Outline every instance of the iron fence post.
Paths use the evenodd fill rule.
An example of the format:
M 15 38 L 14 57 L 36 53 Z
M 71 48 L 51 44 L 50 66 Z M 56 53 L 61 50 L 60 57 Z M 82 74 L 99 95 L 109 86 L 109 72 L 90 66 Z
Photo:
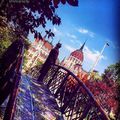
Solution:
M 69 73 L 67 73 L 67 74 L 63 80 L 60 86 L 57 90 L 55 94 L 54 93 L 55 98 L 57 98 L 57 94 L 61 91 L 60 90 L 66 81 L 69 75 Z
M 48 81 L 47 87 L 49 88 L 50 85 L 52 81 L 57 73 L 59 69 L 59 67 L 57 67 L 57 68 L 51 79 Z
M 79 86 L 80 88 L 79 83 L 73 93 L 69 96 L 69 101 L 66 102 L 61 108 L 61 112 L 64 113 L 65 109 L 69 106 L 70 102 L 70 101 L 73 97 L 79 88 Z M 75 101 L 74 100 L 74 102 L 75 102 Z

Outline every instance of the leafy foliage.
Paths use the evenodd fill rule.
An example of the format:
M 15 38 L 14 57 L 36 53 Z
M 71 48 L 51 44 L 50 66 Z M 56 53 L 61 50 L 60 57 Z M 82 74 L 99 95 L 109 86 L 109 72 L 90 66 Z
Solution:
M 37 61 L 37 65 L 35 66 L 39 66 L 43 64 L 43 62 Z
M 12 28 L 8 27 L 6 20 L 6 19 L 0 16 L 1 23 L 0 24 L 1 25 L 0 30 L 0 58 L 4 52 L 13 41 L 14 41 L 15 35 L 13 32 Z
M 113 81 L 111 81 L 113 85 L 112 86 L 108 86 L 108 84 L 107 84 L 103 81 L 87 81 L 86 84 L 87 86 L 94 95 L 100 105 L 109 113 L 110 113 L 112 109 L 115 113 L 115 111 L 117 107 L 117 101 L 115 100 L 116 94 L 116 84 L 113 83 Z
M 118 63 L 114 64 L 113 64 L 109 66 L 108 67 L 105 71 L 104 75 L 103 73 L 103 78 L 106 77 L 110 77 L 108 78 L 112 79 L 119 84 L 120 84 L 120 73 L 119 75 L 120 71 L 120 60 Z
M 117 120 L 119 120 L 120 118 L 120 73 L 119 75 L 120 71 L 120 62 L 117 63 L 109 66 L 107 67 L 109 68 L 106 68 L 103 75 L 102 74 L 102 79 L 101 81 L 97 80 L 90 80 L 85 83 L 86 85 L 94 95 L 98 102 L 108 114 L 109 116 L 111 112 L 114 113 L 115 116 L 113 117 Z
M 117 95 L 115 99 L 118 101 L 118 104 L 116 112 L 116 119 L 120 120 L 118 119 L 120 119 L 120 61 L 115 64 L 111 65 L 106 69 L 104 74 L 103 75 L 103 79 L 108 83 L 106 84 L 110 84 L 110 81 L 113 80 L 116 84 L 116 91 Z M 111 85 L 113 85 L 112 83 Z
M 54 25 L 60 25 L 61 21 L 61 18 L 57 15 L 56 10 L 61 2 L 63 4 L 68 3 L 70 5 L 74 6 L 78 6 L 78 0 L 29 0 L 18 2 L 12 1 L 4 0 L 1 5 L 0 8 L 0 13 L 1 15 L 6 17 L 8 22 L 12 22 L 14 25 L 15 29 L 19 31 L 18 33 L 24 35 L 22 36 L 27 36 L 30 31 L 33 33 L 36 33 L 36 28 L 40 26 L 43 27 L 48 35 L 48 38 L 52 36 L 52 37 L 54 36 L 51 30 L 46 30 L 46 25 L 47 21 L 49 21 Z
M 0 58 L 5 51 L 11 44 L 13 42 L 18 39 L 19 39 L 19 35 L 18 37 L 15 30 L 14 32 L 14 29 L 7 23 L 6 18 L 0 16 L 1 23 L 0 24 Z M 28 40 L 26 39 L 24 39 L 25 47 L 25 49 L 29 49 L 28 48 L 30 44 Z
M 46 37 L 51 38 L 49 37 L 53 38 L 54 37 L 54 33 L 52 33 L 51 29 L 47 30 L 46 31 L 46 27 L 47 21 L 49 21 L 54 25 L 60 25 L 61 21 L 61 18 L 56 14 L 56 10 L 58 7 L 59 3 L 65 4 L 66 3 L 73 6 L 78 6 L 78 0 L 27 0 L 23 1 L 7 0 L 3 0 L 0 4 L 0 26 L 0 57 L 6 49 L 14 40 L 19 39 L 22 37 L 26 38 L 29 32 L 35 33 L 35 37 L 39 36 L 39 39 L 42 39 L 42 36 L 40 32 L 39 33 L 36 31 L 36 27 L 37 28 L 40 26 L 45 29 Z M 28 48 L 29 46 L 28 40 L 24 39 L 25 41 L 25 48 Z

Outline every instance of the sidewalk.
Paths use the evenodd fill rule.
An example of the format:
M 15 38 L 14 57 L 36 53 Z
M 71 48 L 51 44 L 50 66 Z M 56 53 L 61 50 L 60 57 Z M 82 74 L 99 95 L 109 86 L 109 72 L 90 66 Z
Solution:
M 59 108 L 54 98 L 51 94 L 50 92 L 42 83 L 40 84 L 36 81 L 35 80 L 31 80 L 28 76 L 22 76 L 22 81 L 21 81 L 18 94 L 17 99 L 16 111 L 14 116 L 14 120 L 63 120 L 63 118 L 59 110 Z

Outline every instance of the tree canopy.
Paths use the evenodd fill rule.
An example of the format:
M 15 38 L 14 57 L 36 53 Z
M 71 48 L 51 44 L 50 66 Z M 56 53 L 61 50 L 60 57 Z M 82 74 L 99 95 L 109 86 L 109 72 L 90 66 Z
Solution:
M 105 82 L 109 85 L 114 86 L 112 85 L 116 84 L 116 94 L 117 94 L 115 98 L 118 102 L 118 104 L 116 112 L 116 119 L 119 120 L 120 118 L 120 61 L 116 63 L 109 66 L 107 67 L 109 68 L 105 69 L 105 71 L 103 75 L 103 78 Z
M 7 22 L 6 18 L 5 17 L 1 17 L 0 15 L 0 22 L 1 20 L 0 25 L 0 59 L 2 55 L 8 47 L 9 45 L 10 47 L 11 43 L 18 39 L 19 39 L 19 37 L 16 33 L 16 32 Z M 28 40 L 26 39 L 24 39 L 25 50 L 26 48 L 27 50 L 30 44 Z
M 57 15 L 56 10 L 59 6 L 59 4 L 63 4 L 63 5 L 67 3 L 68 4 L 74 6 L 78 6 L 78 0 L 16 0 L 18 1 L 12 0 L 5 0 L 1 2 L 0 10 L 0 14 L 1 16 L 5 16 L 7 19 L 7 21 L 12 23 L 17 31 L 20 31 L 17 33 L 20 33 L 25 36 L 27 36 L 29 32 L 35 33 L 37 28 L 40 26 L 41 26 L 45 29 L 46 33 L 48 36 L 49 37 L 53 36 L 52 31 L 50 30 L 46 30 L 46 25 L 47 21 L 49 21 L 54 25 L 60 25 L 61 21 L 61 18 Z
M 120 86 L 120 61 L 116 63 L 111 65 L 106 68 L 103 75 L 103 80 L 105 77 L 110 78 L 107 80 L 110 80 L 111 79 L 115 82 L 117 82 Z M 106 80 L 106 82 L 107 82 L 107 81 Z M 110 81 L 108 81 L 108 82 L 109 82 Z

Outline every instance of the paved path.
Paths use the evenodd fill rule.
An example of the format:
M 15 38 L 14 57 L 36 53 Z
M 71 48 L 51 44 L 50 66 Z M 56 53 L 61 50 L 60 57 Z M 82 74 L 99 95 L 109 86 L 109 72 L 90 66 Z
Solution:
M 56 102 L 54 98 L 48 89 L 42 83 L 38 83 L 37 81 L 31 79 L 27 76 L 22 76 L 22 80 L 20 84 L 19 90 L 17 98 L 16 112 L 15 113 L 14 120 L 63 120 L 63 118 L 60 112 Z

